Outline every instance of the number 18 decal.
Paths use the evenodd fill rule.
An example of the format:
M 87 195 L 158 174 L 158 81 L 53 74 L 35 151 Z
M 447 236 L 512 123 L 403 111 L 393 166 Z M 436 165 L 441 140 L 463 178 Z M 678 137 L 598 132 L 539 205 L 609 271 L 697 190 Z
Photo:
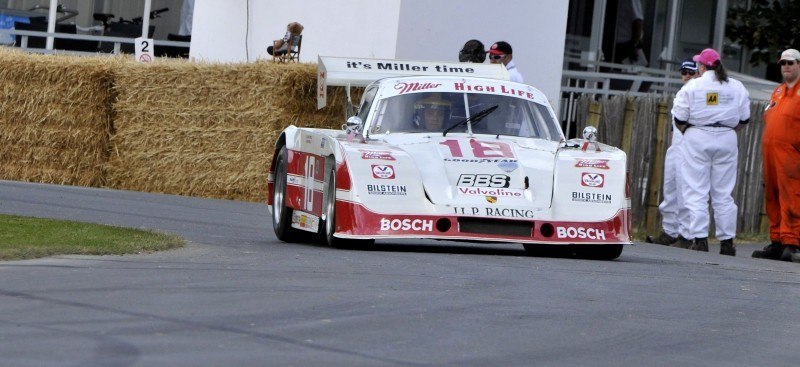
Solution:
M 316 170 L 316 161 L 315 157 L 309 155 L 306 158 L 304 173 L 305 177 L 304 198 L 304 209 L 308 211 L 312 211 L 313 209 L 314 187 L 315 181 L 314 179 Z
M 478 158 L 514 158 L 514 154 L 509 144 L 502 142 L 494 142 L 478 141 L 470 138 L 469 143 L 473 157 Z M 452 157 L 465 157 L 458 140 L 445 140 L 440 143 L 448 148 Z

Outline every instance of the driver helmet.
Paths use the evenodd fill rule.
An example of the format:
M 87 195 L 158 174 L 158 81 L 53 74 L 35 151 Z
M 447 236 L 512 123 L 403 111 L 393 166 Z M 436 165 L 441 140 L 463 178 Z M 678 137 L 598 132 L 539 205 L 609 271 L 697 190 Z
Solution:
M 451 102 L 445 99 L 438 93 L 433 93 L 423 97 L 415 102 L 414 106 L 415 114 L 414 124 L 418 127 L 424 127 L 423 120 L 423 114 L 427 109 L 438 110 L 443 110 L 443 122 L 451 120 Z

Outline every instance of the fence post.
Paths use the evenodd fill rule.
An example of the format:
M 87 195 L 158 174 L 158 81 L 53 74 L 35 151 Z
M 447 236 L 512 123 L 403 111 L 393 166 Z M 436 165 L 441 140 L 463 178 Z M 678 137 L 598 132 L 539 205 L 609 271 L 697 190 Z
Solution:
M 663 186 L 663 179 L 665 152 L 666 128 L 669 119 L 668 106 L 664 101 L 658 103 L 658 113 L 656 121 L 655 142 L 650 177 L 648 181 L 648 191 L 646 205 L 646 211 L 645 226 L 650 233 L 654 233 L 660 230 L 658 219 L 658 210 L 660 194 Z
M 766 212 L 766 199 L 762 202 L 762 206 L 760 216 L 760 224 L 759 229 L 760 233 L 769 233 L 769 226 L 770 224 L 769 219 Z
M 598 128 L 600 123 L 602 111 L 602 105 L 596 101 L 592 101 L 589 105 L 589 110 L 587 120 L 587 126 L 592 126 Z
M 635 104 L 633 98 L 629 97 L 626 98 L 625 111 L 623 119 L 623 133 L 622 140 L 621 149 L 629 155 L 631 151 L 631 140 L 633 127 L 633 123 L 635 108 Z

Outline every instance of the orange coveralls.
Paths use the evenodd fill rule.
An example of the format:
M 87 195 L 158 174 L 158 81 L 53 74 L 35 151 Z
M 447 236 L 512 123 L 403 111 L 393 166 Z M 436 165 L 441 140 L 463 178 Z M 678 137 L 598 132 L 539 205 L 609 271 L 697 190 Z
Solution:
M 763 159 L 765 189 L 766 209 L 770 224 L 770 240 L 779 241 L 784 245 L 798 246 L 798 239 L 800 232 L 800 81 L 790 88 L 784 83 L 780 85 L 773 91 L 769 105 L 765 113 L 765 129 L 763 135 Z

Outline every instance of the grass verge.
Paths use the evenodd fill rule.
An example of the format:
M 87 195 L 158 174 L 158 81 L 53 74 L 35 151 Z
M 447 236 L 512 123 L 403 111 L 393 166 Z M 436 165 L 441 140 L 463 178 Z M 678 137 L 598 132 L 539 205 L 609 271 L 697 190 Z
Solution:
M 117 255 L 159 251 L 181 247 L 185 244 L 185 240 L 178 236 L 143 230 L 80 222 L 4 215 L 0 215 L 0 260 L 15 260 L 37 258 L 65 254 L 100 255 Z

